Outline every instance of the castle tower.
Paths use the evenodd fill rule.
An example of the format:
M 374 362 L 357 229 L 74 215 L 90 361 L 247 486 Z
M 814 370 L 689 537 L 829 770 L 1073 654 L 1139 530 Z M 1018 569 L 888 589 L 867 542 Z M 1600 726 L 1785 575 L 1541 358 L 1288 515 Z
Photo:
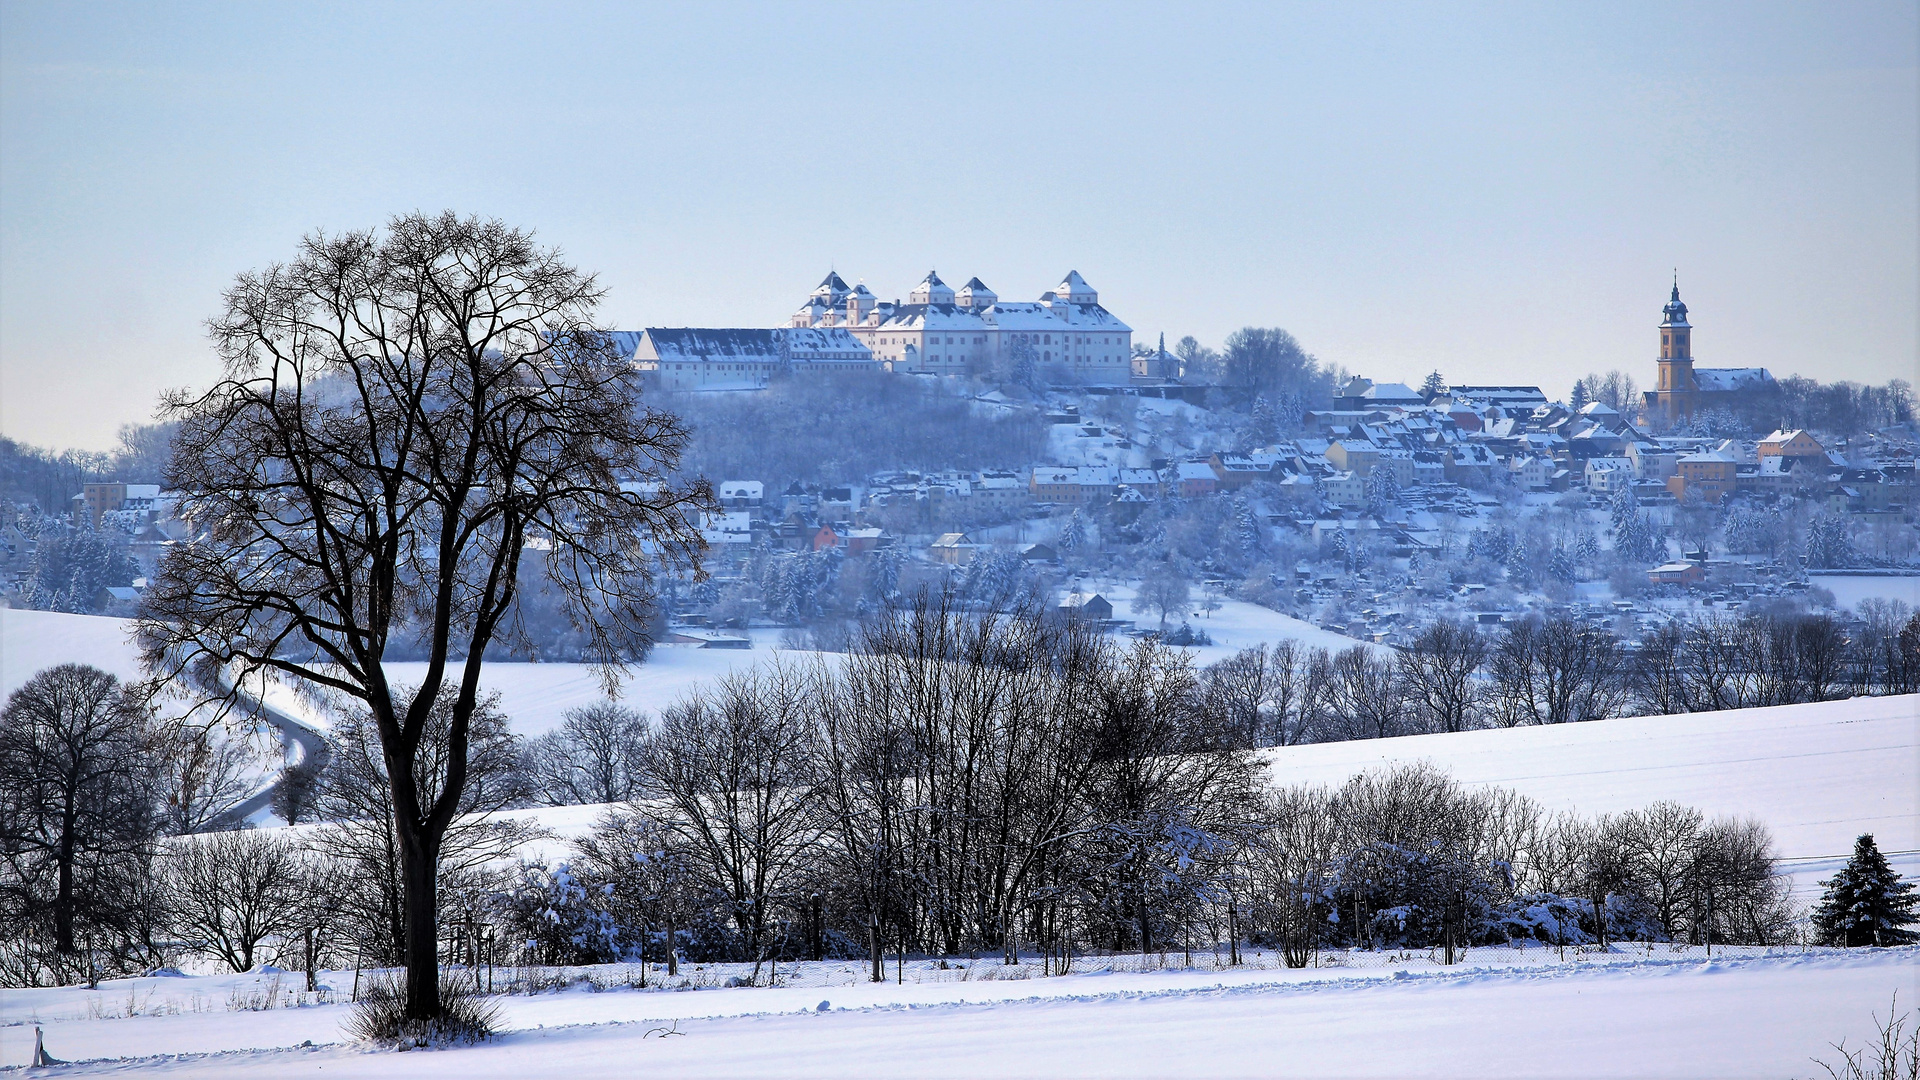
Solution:
M 925 305 L 953 305 L 955 298 L 954 290 L 943 282 L 935 272 L 930 272 L 910 294 L 910 303 Z

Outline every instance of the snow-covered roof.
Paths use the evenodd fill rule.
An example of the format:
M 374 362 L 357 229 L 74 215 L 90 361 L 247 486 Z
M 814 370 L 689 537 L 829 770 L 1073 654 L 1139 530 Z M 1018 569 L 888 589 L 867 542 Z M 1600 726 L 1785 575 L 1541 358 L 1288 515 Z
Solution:
M 1696 389 L 1706 392 L 1724 392 L 1758 388 L 1774 384 L 1775 380 L 1766 368 L 1751 368 L 1707 369 L 1695 368 L 1694 373 Z
M 637 359 L 667 361 L 776 362 L 786 360 L 801 362 L 825 360 L 840 361 L 873 361 L 871 351 L 844 327 L 815 327 L 811 328 L 650 328 L 643 332 L 645 341 L 637 352 Z
M 1376 402 L 1423 402 L 1424 398 L 1405 384 L 1393 383 L 1375 383 L 1362 392 L 1361 397 L 1366 400 Z
M 1084 303 L 1089 304 L 1097 302 L 1097 293 L 1077 271 L 1070 270 L 1053 292 L 1060 298 L 1076 304 Z

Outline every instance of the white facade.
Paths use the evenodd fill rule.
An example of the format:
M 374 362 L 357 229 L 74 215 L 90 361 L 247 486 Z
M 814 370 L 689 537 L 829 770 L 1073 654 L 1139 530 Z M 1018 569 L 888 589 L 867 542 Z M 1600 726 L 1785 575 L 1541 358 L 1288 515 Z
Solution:
M 1029 350 L 1038 377 L 1049 382 L 1126 385 L 1132 376 L 1132 329 L 1100 305 L 1097 292 L 1076 272 L 1069 272 L 1060 284 L 1034 302 L 1004 302 L 976 276 L 956 291 L 931 272 L 913 289 L 906 304 L 878 302 L 864 285 L 849 287 L 837 273 L 830 273 L 791 319 L 791 327 L 844 329 L 868 348 L 877 360 L 896 372 L 959 374 L 990 368 L 1005 371 L 1013 367 L 1017 351 Z

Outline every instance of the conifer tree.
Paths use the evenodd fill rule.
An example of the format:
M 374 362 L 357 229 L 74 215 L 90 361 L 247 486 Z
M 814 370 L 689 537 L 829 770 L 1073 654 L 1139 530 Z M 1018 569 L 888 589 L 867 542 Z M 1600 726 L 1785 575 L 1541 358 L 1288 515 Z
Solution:
M 1915 907 L 1920 900 L 1913 892 L 1915 886 L 1891 869 L 1870 833 L 1858 837 L 1853 856 L 1836 876 L 1823 883 L 1827 891 L 1811 916 L 1822 944 L 1842 946 L 1894 946 L 1920 942 L 1920 934 L 1904 928 L 1916 921 Z

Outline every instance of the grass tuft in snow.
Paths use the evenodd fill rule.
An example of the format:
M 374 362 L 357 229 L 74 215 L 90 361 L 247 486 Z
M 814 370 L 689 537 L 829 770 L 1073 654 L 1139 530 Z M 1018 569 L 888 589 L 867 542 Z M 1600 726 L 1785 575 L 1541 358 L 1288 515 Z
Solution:
M 375 975 L 361 995 L 343 1026 L 351 1037 L 370 1043 L 401 1049 L 483 1041 L 492 1036 L 500 1024 L 500 1006 L 480 991 L 469 977 L 442 975 L 440 993 L 443 1015 L 438 1020 L 422 1022 L 406 1018 L 404 972 L 396 971 Z

